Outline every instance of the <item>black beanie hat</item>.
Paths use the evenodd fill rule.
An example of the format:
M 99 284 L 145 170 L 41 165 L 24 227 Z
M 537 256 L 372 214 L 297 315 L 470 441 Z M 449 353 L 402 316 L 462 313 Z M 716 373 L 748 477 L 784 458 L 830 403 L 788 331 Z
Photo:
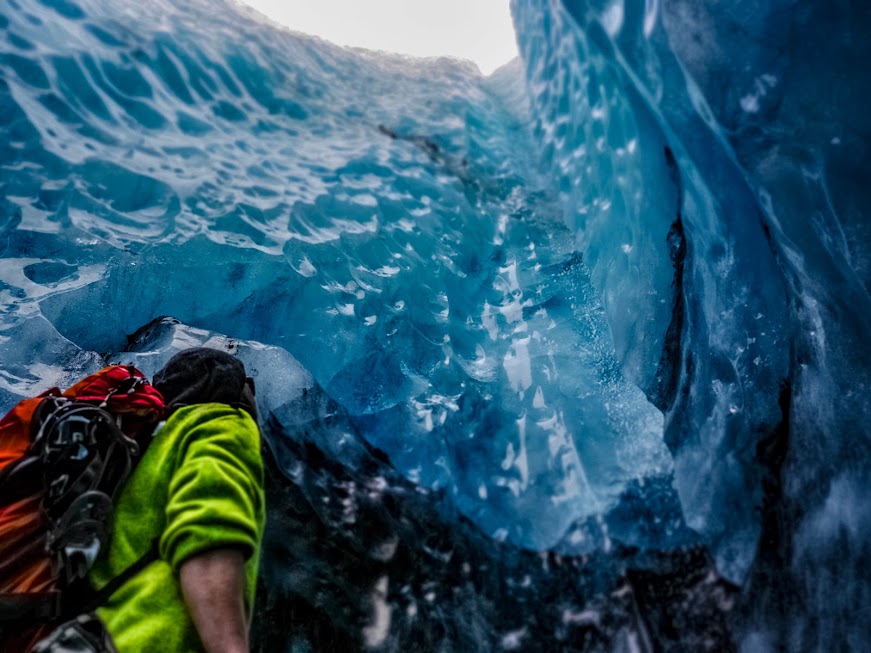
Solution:
M 228 353 L 214 349 L 199 347 L 185 350 L 174 355 L 160 371 L 155 374 L 152 385 L 163 395 L 167 407 L 170 412 L 184 406 L 203 403 L 223 403 L 248 410 L 255 417 L 257 410 L 246 405 L 243 393 L 247 377 L 243 363 Z

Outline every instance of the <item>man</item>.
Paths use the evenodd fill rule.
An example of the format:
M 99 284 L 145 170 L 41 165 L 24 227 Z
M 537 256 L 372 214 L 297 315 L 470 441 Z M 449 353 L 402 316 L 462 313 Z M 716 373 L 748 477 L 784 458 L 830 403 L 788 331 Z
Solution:
M 116 502 L 115 525 L 108 554 L 95 565 L 88 578 L 98 591 L 138 562 L 145 567 L 113 592 L 97 611 L 119 653 L 147 651 L 176 652 L 240 653 L 248 651 L 248 630 L 253 604 L 260 547 L 265 517 L 262 462 L 253 382 L 246 377 L 243 364 L 225 352 L 198 347 L 178 353 L 154 378 L 154 386 L 163 394 L 170 416 L 154 437 Z

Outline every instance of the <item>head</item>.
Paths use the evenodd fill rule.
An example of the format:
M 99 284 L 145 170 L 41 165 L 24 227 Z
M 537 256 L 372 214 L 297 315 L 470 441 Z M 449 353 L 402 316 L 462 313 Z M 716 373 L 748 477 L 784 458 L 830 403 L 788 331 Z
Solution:
M 245 368 L 241 361 L 229 354 L 219 350 L 200 347 L 181 351 L 170 359 L 163 369 L 156 373 L 153 380 L 153 385 L 163 396 L 169 413 L 184 406 L 205 403 L 224 403 L 248 411 L 256 421 L 257 415 L 253 380 L 246 376 Z

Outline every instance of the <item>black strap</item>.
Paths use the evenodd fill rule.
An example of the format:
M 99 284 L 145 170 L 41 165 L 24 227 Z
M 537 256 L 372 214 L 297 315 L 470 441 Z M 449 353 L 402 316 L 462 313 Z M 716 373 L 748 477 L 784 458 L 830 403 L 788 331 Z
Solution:
M 90 594 L 87 602 L 74 607 L 66 606 L 67 612 L 76 614 L 93 611 L 104 604 L 118 589 L 143 570 L 150 564 L 159 558 L 159 541 L 155 538 L 152 542 L 147 552 L 117 576 L 111 580 L 99 590 Z
M 76 585 L 63 591 L 7 593 L 0 593 L 0 622 L 27 622 L 46 623 L 72 617 L 95 610 L 102 605 L 124 584 L 140 572 L 152 562 L 159 559 L 158 539 L 154 539 L 147 552 L 98 591 L 85 591 L 86 598 L 82 601 L 82 594 Z
M 47 592 L 17 593 L 0 593 L 0 622 L 34 622 L 48 622 L 59 618 L 62 612 L 61 605 L 61 593 L 57 590 Z

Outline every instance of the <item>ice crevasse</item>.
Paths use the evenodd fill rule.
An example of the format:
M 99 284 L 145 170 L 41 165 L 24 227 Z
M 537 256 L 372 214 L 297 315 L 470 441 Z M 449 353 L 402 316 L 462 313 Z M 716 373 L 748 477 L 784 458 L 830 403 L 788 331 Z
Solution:
M 118 360 L 152 372 L 180 347 L 206 343 L 236 351 L 255 373 L 275 478 L 263 578 L 265 615 L 254 633 L 263 648 L 335 645 L 386 650 L 416 642 L 426 650 L 609 650 L 630 646 L 684 650 L 861 650 L 869 634 L 860 614 L 871 605 L 868 404 L 869 231 L 867 77 L 869 10 L 852 4 L 530 0 L 511 4 L 522 57 L 485 78 L 470 64 L 446 59 L 425 61 L 351 50 L 288 31 L 233 3 L 5 1 L 0 10 L 0 398 L 4 410 L 18 399 Z M 691 603 L 663 591 L 665 577 L 682 579 Z M 281 614 L 306 615 L 309 630 L 283 629 Z M 314 545 L 325 538 L 341 543 L 331 555 Z M 367 563 L 346 567 L 349 551 Z

